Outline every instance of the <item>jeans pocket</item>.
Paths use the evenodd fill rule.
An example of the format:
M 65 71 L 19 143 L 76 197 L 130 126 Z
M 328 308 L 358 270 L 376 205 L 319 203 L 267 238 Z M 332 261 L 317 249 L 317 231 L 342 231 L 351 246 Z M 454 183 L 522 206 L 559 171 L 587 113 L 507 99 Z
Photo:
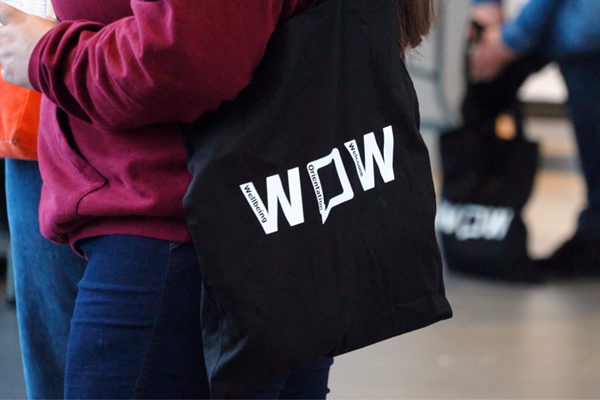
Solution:
M 43 195 L 40 212 L 40 222 L 45 235 L 57 241 L 67 241 L 65 233 L 86 222 L 86 218 L 81 218 L 78 211 L 81 200 L 86 196 L 104 186 L 107 181 L 78 151 L 70 129 L 67 115 L 62 111 L 57 109 L 55 116 L 47 126 L 44 135 L 40 135 L 40 166 L 45 175 Z

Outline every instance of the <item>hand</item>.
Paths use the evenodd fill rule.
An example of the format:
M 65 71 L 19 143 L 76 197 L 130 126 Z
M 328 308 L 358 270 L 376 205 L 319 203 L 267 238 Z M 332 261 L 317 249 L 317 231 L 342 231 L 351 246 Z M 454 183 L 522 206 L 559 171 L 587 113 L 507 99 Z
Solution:
M 517 57 L 516 53 L 504 43 L 502 36 L 500 25 L 494 25 L 486 28 L 478 43 L 474 46 L 470 56 L 470 65 L 471 77 L 473 81 L 490 81 L 497 77 L 507 65 Z
M 504 20 L 504 16 L 502 7 L 501 3 L 493 1 L 485 1 L 487 2 L 478 3 L 471 8 L 471 19 L 476 22 L 483 26 L 496 25 L 501 24 Z
M 43 18 L 28 14 L 6 4 L 0 2 L 0 65 L 2 65 L 2 76 L 6 81 L 23 87 L 32 88 L 29 80 L 28 73 L 29 60 L 36 45 L 42 37 L 51 29 L 59 23 L 57 21 Z

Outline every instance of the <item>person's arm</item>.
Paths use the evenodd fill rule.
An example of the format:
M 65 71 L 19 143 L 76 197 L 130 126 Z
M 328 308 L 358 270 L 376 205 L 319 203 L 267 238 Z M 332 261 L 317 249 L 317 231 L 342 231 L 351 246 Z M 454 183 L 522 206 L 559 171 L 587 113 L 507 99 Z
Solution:
M 133 0 L 131 4 L 134 15 L 107 25 L 83 21 L 63 22 L 44 35 L 33 51 L 29 65 L 28 76 L 33 87 L 46 95 L 53 102 L 70 114 L 104 129 L 123 130 L 155 123 L 178 121 L 193 121 L 207 111 L 216 109 L 224 101 L 233 100 L 249 82 L 264 53 L 267 43 L 279 20 L 283 7 L 293 7 L 297 0 L 245 0 L 241 1 L 205 0 Z
M 508 46 L 516 53 L 523 53 L 532 49 L 537 43 L 543 33 L 544 26 L 549 22 L 556 12 L 558 7 L 565 0 L 529 0 L 515 19 L 508 21 L 497 21 L 497 23 L 503 23 L 502 32 L 502 37 L 504 44 Z M 472 0 L 472 18 L 478 22 L 477 16 L 482 15 L 485 17 L 482 25 L 494 25 L 493 21 L 489 24 L 484 22 L 499 12 L 497 11 L 492 11 L 496 8 L 501 10 L 501 0 Z M 598 4 L 598 0 L 589 0 Z
M 565 2 L 558 11 L 553 24 L 552 33 L 552 38 L 549 42 L 550 46 L 549 52 L 553 55 L 557 56 L 561 56 L 569 54 L 580 54 L 591 53 L 600 54 L 600 0 L 580 0 L 578 1 Z
M 487 27 L 473 53 L 471 59 L 471 71 L 473 79 L 477 81 L 486 81 L 494 79 L 503 69 L 506 65 L 513 61 L 519 54 L 523 54 L 534 49 L 540 42 L 543 34 L 547 34 L 546 26 L 553 20 L 558 9 L 565 0 L 529 0 L 515 19 L 499 24 L 493 24 Z M 473 9 L 489 4 L 500 4 L 495 0 L 474 0 Z
M 524 53 L 530 51 L 540 42 L 541 36 L 545 33 L 544 29 L 553 18 L 564 0 L 529 0 L 515 19 L 506 22 L 503 27 L 502 32 L 502 36 L 504 43 L 517 53 Z M 590 0 L 594 2 L 599 0 Z
M 512 49 L 505 45 L 501 35 L 501 29 L 504 19 L 502 4 L 502 0 L 472 0 L 471 13 L 471 20 L 477 23 L 485 28 L 475 47 L 473 45 L 470 56 L 470 78 L 474 81 L 485 81 L 493 79 L 501 70 L 504 66 L 515 58 L 516 54 Z M 475 30 L 471 30 L 471 38 L 474 38 Z
M 505 23 L 503 27 L 495 26 L 489 27 L 483 35 L 471 58 L 471 71 L 475 80 L 491 80 L 502 70 L 504 66 L 520 54 L 536 49 L 552 57 L 562 56 L 571 54 L 600 53 L 600 0 L 576 0 L 572 1 L 556 0 L 530 0 L 516 19 Z
M 471 20 L 478 23 L 483 26 L 488 26 L 500 24 L 504 21 L 504 15 L 501 0 L 473 0 L 471 8 Z

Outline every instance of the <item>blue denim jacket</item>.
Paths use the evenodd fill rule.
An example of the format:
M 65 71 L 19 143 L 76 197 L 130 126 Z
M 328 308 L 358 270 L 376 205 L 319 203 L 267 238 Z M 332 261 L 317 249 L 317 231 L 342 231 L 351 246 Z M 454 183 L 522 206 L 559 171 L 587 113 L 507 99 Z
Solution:
M 508 46 L 521 53 L 534 49 L 552 57 L 557 57 L 589 53 L 600 54 L 600 0 L 529 0 L 517 17 L 504 25 L 503 32 L 504 41 Z M 501 0 L 473 0 L 474 3 L 481 3 L 486 1 L 501 2 Z

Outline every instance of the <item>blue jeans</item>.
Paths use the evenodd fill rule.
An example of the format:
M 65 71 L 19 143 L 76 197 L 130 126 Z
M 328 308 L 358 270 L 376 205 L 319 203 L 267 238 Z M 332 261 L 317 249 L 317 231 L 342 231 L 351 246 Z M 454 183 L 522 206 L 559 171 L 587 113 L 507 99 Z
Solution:
M 150 238 L 121 235 L 111 235 L 82 240 L 79 244 L 89 262 L 81 281 L 73 318 L 68 350 L 65 395 L 69 398 L 209 398 L 208 380 L 204 364 L 200 316 L 200 306 L 202 279 L 195 251 L 193 245 L 172 243 Z M 247 398 L 283 398 L 288 395 L 294 398 L 326 398 L 328 372 L 332 359 L 321 359 Z
M 74 253 L 70 247 L 57 245 L 42 237 L 39 230 L 38 213 L 42 181 L 40 175 L 37 162 L 6 159 L 6 190 L 15 282 L 15 290 L 17 305 L 17 313 L 27 394 L 30 399 L 62 398 L 64 380 L 67 344 L 73 310 L 77 293 L 77 282 L 81 279 L 85 266 L 85 260 Z
M 586 236 L 600 240 L 600 55 L 581 57 L 570 57 L 558 61 L 569 92 L 568 107 L 571 119 L 574 125 L 576 138 L 579 150 L 580 161 L 588 192 L 587 197 L 587 208 L 580 214 L 578 230 Z

